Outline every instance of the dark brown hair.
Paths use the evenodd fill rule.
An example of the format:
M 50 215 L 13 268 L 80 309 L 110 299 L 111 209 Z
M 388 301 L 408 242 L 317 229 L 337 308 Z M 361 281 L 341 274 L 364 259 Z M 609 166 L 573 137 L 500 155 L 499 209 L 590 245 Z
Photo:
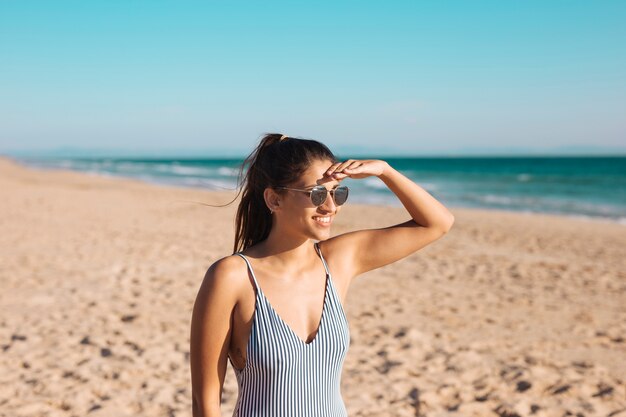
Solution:
M 260 142 L 241 165 L 238 182 L 241 186 L 242 196 L 235 219 L 236 227 L 234 246 L 234 252 L 242 251 L 264 240 L 268 237 L 272 224 L 272 216 L 265 202 L 263 194 L 266 187 L 290 186 L 305 172 L 314 161 L 321 160 L 328 160 L 334 163 L 339 162 L 327 146 L 315 140 L 286 137 L 277 133 L 269 133 L 264 135 Z M 247 170 L 242 183 L 241 179 L 243 171 Z

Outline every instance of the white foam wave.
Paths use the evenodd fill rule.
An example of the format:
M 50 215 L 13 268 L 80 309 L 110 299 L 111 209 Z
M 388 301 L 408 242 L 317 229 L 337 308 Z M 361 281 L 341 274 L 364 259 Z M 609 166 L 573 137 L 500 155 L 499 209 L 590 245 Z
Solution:
M 482 196 L 478 196 L 478 200 L 480 200 L 489 203 L 504 204 L 508 205 L 513 204 L 516 199 L 509 197 L 498 195 L 489 194 Z
M 367 187 L 375 189 L 387 189 L 387 186 L 380 180 L 376 178 L 370 178 L 365 178 L 363 184 Z
M 196 167 L 192 167 L 177 165 L 173 165 L 169 167 L 171 172 L 178 175 L 209 175 L 211 171 L 206 168 Z
M 219 175 L 228 176 L 238 176 L 239 172 L 239 170 L 234 168 L 228 167 L 219 167 L 217 171 Z
M 215 179 L 200 178 L 194 177 L 189 177 L 177 181 L 177 183 L 189 186 L 207 188 L 211 190 L 230 191 L 236 191 L 236 184 L 232 182 Z

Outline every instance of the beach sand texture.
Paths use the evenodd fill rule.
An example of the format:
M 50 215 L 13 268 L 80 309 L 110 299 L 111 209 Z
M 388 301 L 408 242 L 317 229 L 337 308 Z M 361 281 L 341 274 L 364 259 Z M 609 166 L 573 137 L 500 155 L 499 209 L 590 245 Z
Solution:
M 626 227 L 606 222 L 579 220 L 554 216 L 451 208 L 457 222 L 446 236 L 405 259 L 355 278 L 345 305 L 351 328 L 351 345 L 343 371 L 342 392 L 350 416 L 626 416 Z M 0 167 L 0 416 L 190 416 L 189 327 L 193 302 L 205 271 L 213 262 L 232 253 L 236 202 L 222 209 L 198 205 L 187 200 L 219 204 L 233 200 L 235 193 L 157 186 L 132 180 L 108 178 L 72 172 L 28 169 L 2 157 Z M 346 204 L 335 222 L 333 235 L 357 229 L 389 226 L 410 219 L 404 209 Z M 231 415 L 237 393 L 236 380 L 229 363 L 223 397 L 223 416 Z

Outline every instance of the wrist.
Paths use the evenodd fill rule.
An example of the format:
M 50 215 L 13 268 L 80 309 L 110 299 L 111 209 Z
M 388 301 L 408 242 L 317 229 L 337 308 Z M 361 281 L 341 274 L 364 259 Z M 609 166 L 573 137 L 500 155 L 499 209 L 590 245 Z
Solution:
M 393 168 L 385 161 L 381 161 L 383 164 L 383 168 L 381 172 L 378 176 L 378 177 L 382 179 L 383 178 L 389 174 Z

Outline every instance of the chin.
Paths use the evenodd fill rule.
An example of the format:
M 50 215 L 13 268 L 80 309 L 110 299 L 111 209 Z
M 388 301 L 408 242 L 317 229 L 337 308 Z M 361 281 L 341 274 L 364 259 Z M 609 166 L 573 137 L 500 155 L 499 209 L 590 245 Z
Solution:
M 315 234 L 317 240 L 324 240 L 328 239 L 329 236 L 330 238 L 330 227 L 328 230 L 320 231 L 319 231 L 316 233 Z
M 321 230 L 316 228 L 314 229 L 309 231 L 309 234 L 312 239 L 316 239 L 323 240 L 327 238 L 330 234 L 330 228 L 329 228 L 325 230 Z

